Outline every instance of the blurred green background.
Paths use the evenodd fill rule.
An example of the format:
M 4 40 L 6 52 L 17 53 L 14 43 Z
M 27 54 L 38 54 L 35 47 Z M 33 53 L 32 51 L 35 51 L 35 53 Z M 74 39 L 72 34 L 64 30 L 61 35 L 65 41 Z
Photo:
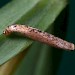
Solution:
M 31 46 L 32 47 L 29 47 L 28 51 L 25 57 L 20 64 L 17 69 L 15 73 L 13 74 L 16 75 L 75 75 L 75 61 L 74 56 L 75 58 L 75 52 L 73 51 L 67 51 L 55 48 L 49 46 L 38 42 L 34 42 Z M 75 34 L 74 36 L 75 29 L 74 29 L 75 27 L 74 22 L 75 14 L 75 10 L 74 5 L 75 7 L 75 2 L 74 0 L 70 0 L 68 4 L 66 6 L 61 12 L 56 19 L 52 24 L 52 25 L 48 27 L 46 31 L 55 35 L 61 38 L 71 42 L 75 43 Z M 0 0 L 0 8 L 1 8 L 12 0 Z

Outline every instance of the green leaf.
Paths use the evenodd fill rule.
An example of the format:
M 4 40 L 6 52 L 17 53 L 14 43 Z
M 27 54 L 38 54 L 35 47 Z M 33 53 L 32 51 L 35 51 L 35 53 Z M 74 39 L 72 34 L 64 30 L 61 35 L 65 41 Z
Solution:
M 2 8 L 0 10 L 0 26 L 1 24 L 0 30 L 0 34 L 2 34 L 3 30 L 9 25 L 13 24 L 14 23 L 26 24 L 31 26 L 34 27 L 38 28 L 45 31 L 54 21 L 58 15 L 61 11 L 67 4 L 66 0 L 13 0 L 10 2 Z M 15 36 L 9 37 L 5 37 L 4 35 L 0 35 L 0 64 L 2 64 L 12 57 L 19 53 L 32 44 L 32 40 L 31 40 L 27 38 Z
M 27 54 L 23 60 L 18 67 L 17 70 L 14 75 L 22 75 L 20 74 L 25 75 L 51 75 L 52 67 L 51 68 L 52 62 L 51 51 L 51 47 L 44 44 L 39 43 L 37 42 L 33 43 L 33 44 L 29 50 L 28 54 Z

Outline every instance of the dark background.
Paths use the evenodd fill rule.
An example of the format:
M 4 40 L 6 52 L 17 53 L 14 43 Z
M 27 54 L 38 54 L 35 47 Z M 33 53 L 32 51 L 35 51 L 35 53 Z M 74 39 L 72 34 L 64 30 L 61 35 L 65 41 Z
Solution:
M 75 75 L 75 51 L 63 51 L 62 53 L 61 60 L 59 64 L 59 67 L 57 69 L 56 75 Z M 74 43 L 75 45 L 75 0 L 69 0 L 69 2 L 68 9 L 69 7 L 68 11 L 67 15 L 68 14 L 67 18 L 67 22 L 66 35 L 66 40 L 67 40 Z

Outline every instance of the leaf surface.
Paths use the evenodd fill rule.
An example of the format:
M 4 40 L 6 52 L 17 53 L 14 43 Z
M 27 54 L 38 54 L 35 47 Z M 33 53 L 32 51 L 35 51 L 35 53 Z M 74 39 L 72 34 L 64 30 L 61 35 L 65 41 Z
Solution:
M 0 9 L 0 34 L 1 34 L 0 37 L 0 64 L 2 64 L 12 57 L 19 53 L 32 44 L 33 41 L 27 38 L 23 37 L 16 36 L 12 35 L 12 37 L 5 37 L 2 33 L 3 31 L 7 26 L 15 23 L 24 24 L 30 25 L 30 26 L 38 28 L 44 31 L 52 24 L 61 11 L 67 4 L 66 0 L 13 0 L 6 5 Z

